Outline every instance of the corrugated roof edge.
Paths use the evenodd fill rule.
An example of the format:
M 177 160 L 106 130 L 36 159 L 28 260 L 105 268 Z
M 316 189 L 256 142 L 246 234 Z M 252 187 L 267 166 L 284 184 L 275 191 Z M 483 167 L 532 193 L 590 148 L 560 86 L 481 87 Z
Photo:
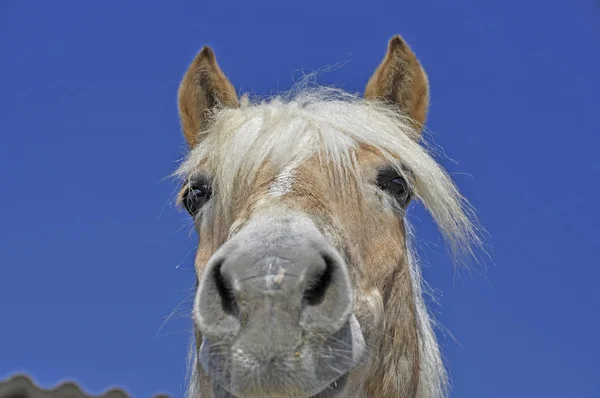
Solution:
M 76 382 L 70 381 L 65 381 L 50 389 L 44 389 L 36 385 L 30 376 L 23 374 L 16 374 L 5 380 L 0 382 L 0 398 L 94 398 L 131 398 L 130 394 L 121 388 L 112 387 L 108 389 L 103 393 L 99 395 L 91 395 L 86 393 Z M 153 398 L 168 398 L 168 395 L 162 394 L 157 394 Z

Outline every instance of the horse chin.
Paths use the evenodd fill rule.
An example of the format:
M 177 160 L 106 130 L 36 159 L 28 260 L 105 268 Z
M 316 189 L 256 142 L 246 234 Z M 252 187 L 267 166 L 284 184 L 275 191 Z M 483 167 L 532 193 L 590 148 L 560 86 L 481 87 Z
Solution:
M 365 342 L 357 318 L 353 314 L 346 324 L 334 335 L 317 348 L 313 348 L 306 360 L 301 360 L 299 366 L 289 369 L 254 364 L 252 368 L 239 369 L 232 358 L 230 345 L 225 350 L 222 344 L 216 345 L 204 338 L 198 354 L 198 362 L 211 380 L 213 397 L 226 398 L 273 397 L 324 398 L 344 397 L 350 371 L 362 362 L 365 352 Z
M 325 398 L 339 398 L 346 397 L 345 390 L 349 374 L 350 373 L 345 373 L 345 374 L 331 383 L 320 392 L 312 396 L 299 394 L 290 395 L 296 397 Z M 237 398 L 244 397 L 241 395 L 234 395 L 219 384 L 215 383 L 214 382 L 212 390 L 212 396 L 215 398 Z M 290 396 L 285 394 L 265 395 L 258 393 L 250 395 L 253 397 L 262 398 L 271 396 L 272 397 L 286 397 Z

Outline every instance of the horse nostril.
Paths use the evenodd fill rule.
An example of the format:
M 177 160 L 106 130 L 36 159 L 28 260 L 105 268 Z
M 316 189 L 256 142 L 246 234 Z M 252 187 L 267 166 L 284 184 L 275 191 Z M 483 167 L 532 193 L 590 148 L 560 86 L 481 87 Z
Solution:
M 325 255 L 323 259 L 325 263 L 325 268 L 322 273 L 312 280 L 303 295 L 303 302 L 305 305 L 314 306 L 318 305 L 323 302 L 327 288 L 331 285 L 334 269 L 334 261 L 330 257 Z
M 213 272 L 213 276 L 216 288 L 219 296 L 221 300 L 221 304 L 224 312 L 228 314 L 233 316 L 237 316 L 239 312 L 239 309 L 230 283 L 226 276 L 221 272 L 221 268 L 222 264 L 220 263 L 214 267 Z

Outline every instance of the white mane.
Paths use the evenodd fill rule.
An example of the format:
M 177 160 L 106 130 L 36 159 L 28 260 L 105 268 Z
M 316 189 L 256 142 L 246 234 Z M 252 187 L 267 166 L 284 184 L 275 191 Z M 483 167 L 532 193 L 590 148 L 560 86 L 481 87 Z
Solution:
M 378 102 L 364 100 L 358 96 L 335 89 L 319 87 L 313 88 L 302 87 L 282 96 L 254 102 L 244 97 L 238 109 L 221 108 L 214 112 L 210 130 L 201 132 L 203 141 L 192 150 L 176 174 L 184 179 L 190 178 L 199 167 L 210 170 L 222 198 L 230 198 L 233 190 L 248 189 L 254 176 L 265 163 L 282 170 L 287 166 L 298 163 L 317 154 L 332 172 L 340 176 L 353 175 L 357 169 L 355 153 L 360 145 L 367 145 L 377 150 L 406 177 L 414 192 L 430 213 L 455 254 L 472 254 L 471 246 L 481 244 L 474 222 L 474 215 L 467 201 L 463 198 L 446 172 L 439 166 L 423 143 L 415 140 L 416 134 L 408 118 L 399 114 L 397 109 Z M 447 389 L 447 378 L 433 328 L 433 322 L 423 301 L 423 284 L 420 269 L 415 259 L 411 258 L 411 273 L 419 333 L 420 369 L 419 397 L 435 398 L 445 396 Z

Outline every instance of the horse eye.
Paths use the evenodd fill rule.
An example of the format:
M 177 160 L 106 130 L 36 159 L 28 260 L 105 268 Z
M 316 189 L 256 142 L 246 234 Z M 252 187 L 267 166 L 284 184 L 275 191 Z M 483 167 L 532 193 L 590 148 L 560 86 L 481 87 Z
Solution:
M 405 179 L 400 176 L 396 174 L 393 176 L 389 176 L 378 181 L 378 186 L 383 190 L 390 193 L 402 206 L 406 206 L 411 201 L 412 193 Z
M 192 184 L 186 191 L 183 198 L 183 204 L 188 212 L 191 216 L 195 216 L 204 205 L 212 196 L 212 189 L 210 183 L 206 181 L 199 181 Z

